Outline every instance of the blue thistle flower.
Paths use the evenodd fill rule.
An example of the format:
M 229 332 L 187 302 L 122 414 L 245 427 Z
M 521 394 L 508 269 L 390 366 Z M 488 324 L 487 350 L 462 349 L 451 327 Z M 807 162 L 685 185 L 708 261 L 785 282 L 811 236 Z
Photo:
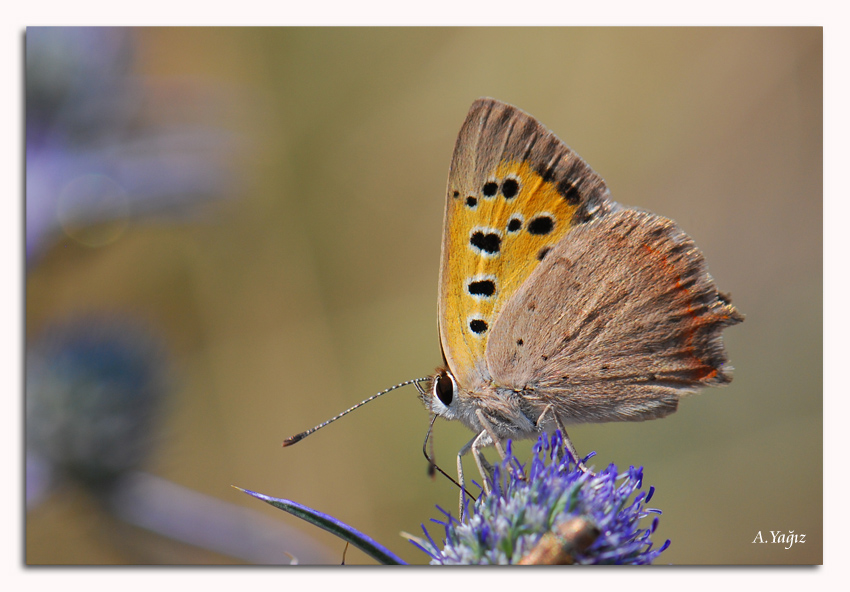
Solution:
M 427 543 L 414 543 L 430 556 L 432 564 L 504 564 L 527 563 L 630 564 L 650 564 L 670 545 L 669 539 L 659 548 L 654 550 L 650 537 L 658 525 L 657 515 L 648 528 L 639 528 L 640 520 L 652 514 L 661 514 L 660 510 L 645 507 L 655 489 L 635 494 L 642 487 L 642 468 L 631 467 L 621 475 L 613 463 L 598 474 L 583 471 L 564 449 L 560 431 L 549 437 L 542 434 L 533 448 L 533 456 L 529 470 L 512 454 L 512 443 L 508 442 L 506 459 L 494 469 L 491 494 L 481 496 L 465 514 L 468 518 L 460 522 L 440 507 L 446 521 L 432 520 L 445 528 L 445 538 L 441 549 L 424 527 Z
M 140 322 L 115 317 L 90 315 L 50 327 L 27 350 L 26 420 L 28 453 L 50 467 L 84 485 L 99 496 L 107 496 L 126 475 L 142 466 L 156 445 L 163 404 L 171 386 L 171 377 L 167 367 L 168 354 L 163 343 Z M 32 485 L 35 493 L 42 485 L 36 480 Z
M 239 187 L 232 161 L 240 139 L 203 120 L 189 121 L 181 112 L 179 127 L 170 123 L 169 109 L 195 108 L 202 100 L 205 105 L 226 104 L 222 92 L 196 83 L 167 81 L 139 76 L 134 70 L 139 39 L 135 29 L 123 27 L 28 27 L 26 34 L 26 265 L 34 266 L 53 244 L 66 236 L 89 247 L 101 247 L 115 240 L 131 220 L 187 220 L 209 202 L 226 197 Z M 186 100 L 188 91 L 198 96 Z

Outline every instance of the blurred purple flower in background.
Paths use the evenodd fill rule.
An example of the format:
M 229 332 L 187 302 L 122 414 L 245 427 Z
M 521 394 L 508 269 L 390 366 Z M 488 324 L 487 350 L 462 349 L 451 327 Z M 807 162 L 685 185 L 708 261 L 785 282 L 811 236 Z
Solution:
M 197 123 L 169 123 L 168 110 L 190 110 L 189 98 L 183 94 L 185 82 L 166 84 L 134 75 L 134 29 L 125 28 L 81 28 L 35 27 L 26 31 L 26 250 L 28 267 L 56 241 L 64 235 L 89 246 L 101 246 L 117 239 L 131 220 L 150 217 L 180 218 L 196 214 L 199 203 L 233 194 L 235 172 L 227 165 L 235 149 L 233 138 L 226 131 Z M 215 94 L 205 93 L 204 100 L 215 99 Z
M 29 467 L 37 466 L 39 479 L 27 474 L 27 505 L 38 501 L 46 492 L 48 482 L 57 478 L 67 478 L 80 483 L 98 499 L 105 502 L 127 472 L 140 469 L 155 448 L 163 414 L 163 405 L 170 391 L 171 382 L 165 346 L 140 323 L 117 317 L 87 316 L 51 326 L 28 347 L 26 365 L 26 435 Z
M 232 134 L 212 124 L 216 107 L 226 107 L 227 94 L 183 79 L 164 81 L 136 75 L 137 30 L 129 28 L 79 28 L 35 27 L 26 30 L 26 267 L 32 273 L 47 250 L 67 239 L 91 247 L 103 247 L 118 239 L 130 225 L 142 221 L 176 222 L 194 221 L 212 201 L 234 196 L 239 186 L 234 161 L 240 143 Z M 97 507 L 104 515 L 165 537 L 253 563 L 289 563 L 288 551 L 305 563 L 331 562 L 336 555 L 285 525 L 143 471 L 157 446 L 170 401 L 177 396 L 171 361 L 159 331 L 118 311 L 71 316 L 62 308 L 44 331 L 28 331 L 26 358 L 26 511 L 52 504 L 52 495 L 63 495 L 67 482 L 78 486 L 98 502 Z M 127 562 L 151 562 L 132 543 L 125 548 Z M 98 527 L 110 529 L 111 540 L 124 543 L 131 535 L 104 522 Z M 229 488 L 230 478 L 222 473 L 222 489 Z M 182 562 L 178 556 L 165 561 Z
M 144 324 L 124 318 L 100 315 L 81 318 L 51 326 L 28 347 L 26 375 L 27 509 L 50 503 L 49 494 L 62 494 L 64 481 L 79 485 L 98 502 L 98 508 L 113 518 L 172 539 L 257 564 L 289 563 L 292 556 L 302 563 L 323 563 L 333 561 L 334 555 L 315 541 L 280 522 L 272 521 L 255 512 L 212 498 L 143 471 L 158 444 L 174 383 L 165 346 Z M 222 474 L 222 488 L 228 487 L 227 476 Z

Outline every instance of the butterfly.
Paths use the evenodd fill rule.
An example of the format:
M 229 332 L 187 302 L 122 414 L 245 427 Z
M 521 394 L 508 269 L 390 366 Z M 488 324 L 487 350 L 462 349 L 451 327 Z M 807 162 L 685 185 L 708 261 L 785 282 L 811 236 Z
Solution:
M 459 421 L 476 433 L 457 456 L 462 516 L 465 487 L 461 458 L 471 451 L 487 488 L 489 468 L 480 449 L 494 445 L 504 458 L 502 443 L 508 439 L 523 439 L 561 428 L 569 453 L 580 461 L 563 427 L 575 423 L 650 420 L 675 412 L 680 397 L 703 387 L 725 385 L 731 381 L 731 370 L 721 336 L 723 329 L 745 319 L 718 289 L 695 242 L 671 220 L 614 202 L 603 179 L 549 130 L 524 111 L 489 97 L 474 101 L 457 138 L 448 177 L 439 280 L 439 333 L 443 364 L 432 376 L 403 382 L 373 396 L 329 420 L 283 441 L 287 447 L 362 405 L 404 385 L 415 384 L 426 408 L 436 417 Z
M 520 109 L 490 98 L 475 100 L 457 137 L 448 178 L 439 281 L 439 334 L 444 362 L 419 396 L 431 414 L 463 423 L 477 435 L 458 454 L 459 475 L 463 486 L 461 457 L 471 450 L 483 475 L 480 448 L 512 439 L 536 438 L 540 432 L 575 423 L 649 420 L 675 412 L 680 397 L 703 387 L 728 384 L 732 375 L 720 333 L 744 318 L 717 289 L 696 244 L 671 220 L 614 202 L 603 179 L 549 130 Z

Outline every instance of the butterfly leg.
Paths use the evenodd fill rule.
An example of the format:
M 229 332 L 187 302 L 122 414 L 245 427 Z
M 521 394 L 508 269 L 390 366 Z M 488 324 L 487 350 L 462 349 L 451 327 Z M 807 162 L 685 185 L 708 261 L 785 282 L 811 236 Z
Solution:
M 502 461 L 506 459 L 507 455 L 502 445 L 491 424 L 482 411 L 479 408 L 476 412 L 477 418 L 488 434 Z M 481 470 L 481 464 L 484 464 L 492 481 L 493 473 L 492 467 L 487 462 L 481 454 L 480 459 L 479 470 Z M 508 469 L 515 478 L 519 480 L 525 480 L 524 474 L 515 470 L 515 468 L 509 465 Z M 483 472 L 481 477 L 484 477 Z
M 476 409 L 476 415 L 480 423 L 489 436 L 490 440 L 490 444 L 484 444 L 484 446 L 489 445 L 494 445 L 501 459 L 505 461 L 506 454 L 491 424 L 484 414 L 480 409 Z
M 594 474 L 584 464 L 579 456 L 575 447 L 570 439 L 563 423 L 555 411 L 554 406 L 549 403 L 544 409 L 537 421 L 538 428 L 542 429 L 544 417 L 547 413 L 551 414 L 563 437 L 563 443 L 564 447 L 568 453 L 576 463 L 578 468 L 584 472 Z
M 473 438 L 465 445 L 462 447 L 457 456 L 457 469 L 460 488 L 459 519 L 463 521 L 464 511 L 465 480 L 462 462 L 462 457 L 472 451 L 473 457 L 475 461 L 484 482 L 483 486 L 486 494 L 490 491 L 489 483 L 487 477 L 489 474 L 492 479 L 492 468 L 480 452 L 480 448 L 487 446 L 492 445 L 491 437 L 485 429 Z

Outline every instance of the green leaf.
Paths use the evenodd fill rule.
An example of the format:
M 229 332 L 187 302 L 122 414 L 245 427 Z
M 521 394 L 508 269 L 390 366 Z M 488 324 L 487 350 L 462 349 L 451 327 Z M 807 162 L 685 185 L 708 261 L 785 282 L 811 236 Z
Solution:
M 233 486 L 235 488 L 315 525 L 333 534 L 355 546 L 380 563 L 386 565 L 406 565 L 406 562 L 366 535 L 330 516 L 308 507 L 289 500 L 270 497 L 259 493 Z

